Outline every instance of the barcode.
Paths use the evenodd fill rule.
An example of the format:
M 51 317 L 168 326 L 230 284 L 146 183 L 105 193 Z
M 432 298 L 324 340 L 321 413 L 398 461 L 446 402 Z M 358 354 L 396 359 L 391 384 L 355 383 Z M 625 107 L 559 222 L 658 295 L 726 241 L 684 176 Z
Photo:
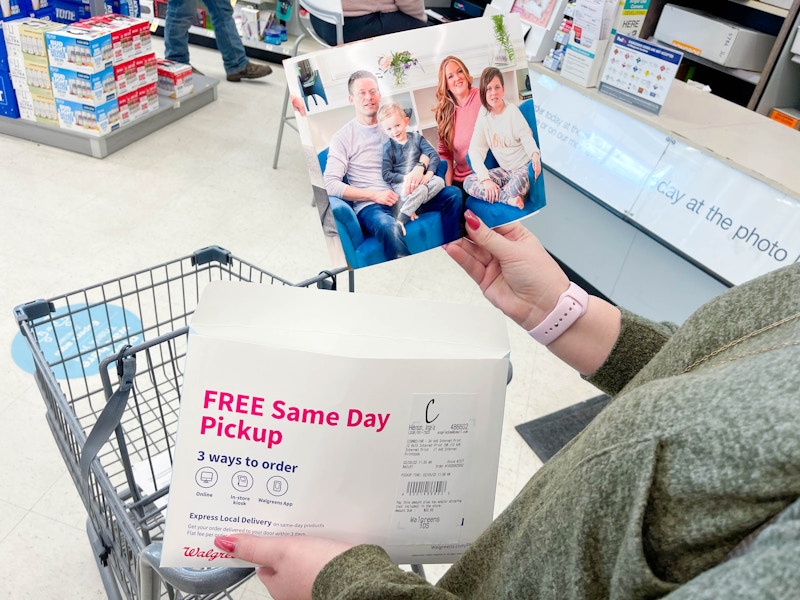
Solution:
M 434 481 L 427 480 L 423 481 L 411 481 L 407 483 L 406 493 L 410 495 L 441 495 L 446 492 L 447 484 L 447 480 Z

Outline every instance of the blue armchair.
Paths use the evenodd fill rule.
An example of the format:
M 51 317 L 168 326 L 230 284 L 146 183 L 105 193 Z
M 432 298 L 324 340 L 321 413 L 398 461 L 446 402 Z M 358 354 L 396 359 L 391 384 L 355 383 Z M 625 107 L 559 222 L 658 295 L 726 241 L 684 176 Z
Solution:
M 539 179 L 534 180 L 533 168 L 529 167 L 529 176 L 532 186 L 523 209 L 500 203 L 490 203 L 478 198 L 467 196 L 466 201 L 466 208 L 472 210 L 488 227 L 493 227 L 517 220 L 544 207 L 545 203 L 544 172 L 540 173 Z M 538 129 L 536 124 L 534 103 L 531 98 L 522 102 L 519 106 L 520 110 L 531 128 L 535 142 L 539 145 Z M 484 163 L 489 169 L 498 166 L 490 151 Z
M 382 246 L 377 240 L 362 228 L 356 216 L 352 203 L 341 198 L 329 195 L 329 200 L 339 233 L 340 240 L 349 266 L 354 269 L 381 263 L 387 261 Z M 445 242 L 440 212 L 431 212 L 418 215 L 417 219 L 406 224 L 406 242 L 411 252 L 416 253 L 440 246 Z M 318 155 L 321 169 L 324 174 L 327 161 L 328 150 L 324 149 Z M 446 165 L 442 160 L 436 174 L 443 177 L 442 166 L 446 169 Z

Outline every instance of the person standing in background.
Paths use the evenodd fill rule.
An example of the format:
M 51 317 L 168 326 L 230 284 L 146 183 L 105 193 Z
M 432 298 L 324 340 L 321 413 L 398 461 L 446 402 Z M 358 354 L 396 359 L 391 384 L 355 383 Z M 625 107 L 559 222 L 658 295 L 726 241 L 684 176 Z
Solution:
M 425 12 L 424 0 L 342 0 L 342 9 L 344 16 L 343 38 L 345 43 L 383 35 L 427 26 L 427 16 Z M 311 23 L 317 34 L 327 43 L 331 46 L 337 45 L 335 26 L 311 15 Z
M 273 71 L 269 65 L 255 63 L 248 60 L 242 40 L 238 33 L 233 17 L 233 6 L 229 0 L 203 0 L 212 22 L 217 46 L 222 56 L 227 81 L 238 82 L 244 79 L 257 79 L 268 75 Z M 196 0 L 168 0 L 164 37 L 165 45 L 165 58 L 179 63 L 190 64 L 189 47 L 189 30 L 197 10 Z

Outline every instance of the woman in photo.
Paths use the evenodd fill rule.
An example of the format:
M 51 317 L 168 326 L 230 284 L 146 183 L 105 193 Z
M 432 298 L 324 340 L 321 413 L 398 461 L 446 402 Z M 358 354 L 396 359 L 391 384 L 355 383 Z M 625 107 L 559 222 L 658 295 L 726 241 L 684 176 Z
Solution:
M 468 153 L 474 172 L 464 180 L 464 190 L 470 195 L 491 203 L 499 202 L 522 209 L 531 185 L 527 167 L 532 166 L 535 179 L 541 174 L 541 156 L 530 127 L 517 106 L 504 100 L 505 89 L 502 72 L 495 67 L 488 67 L 482 72 L 480 80 L 480 98 L 483 109 L 479 112 Z M 499 166 L 489 169 L 483 164 L 490 149 Z
M 454 56 L 447 56 L 440 64 L 436 94 L 437 102 L 434 110 L 438 134 L 438 154 L 448 167 L 445 176 L 445 185 L 453 185 L 461 189 L 463 195 L 463 181 L 472 171 L 467 160 L 467 154 L 478 113 L 481 107 L 478 88 L 473 85 L 473 79 L 463 61 Z

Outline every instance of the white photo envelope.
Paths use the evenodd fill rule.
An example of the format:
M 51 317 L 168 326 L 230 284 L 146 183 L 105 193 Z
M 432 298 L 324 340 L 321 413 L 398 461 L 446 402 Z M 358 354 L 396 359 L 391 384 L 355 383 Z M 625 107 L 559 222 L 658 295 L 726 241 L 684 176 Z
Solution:
M 493 308 L 240 282 L 213 282 L 207 285 L 191 323 L 161 565 L 175 567 L 246 566 L 213 546 L 215 536 L 243 532 L 266 536 L 312 535 L 383 546 L 397 564 L 450 563 L 458 557 L 492 520 L 509 358 L 509 346 L 504 316 Z

